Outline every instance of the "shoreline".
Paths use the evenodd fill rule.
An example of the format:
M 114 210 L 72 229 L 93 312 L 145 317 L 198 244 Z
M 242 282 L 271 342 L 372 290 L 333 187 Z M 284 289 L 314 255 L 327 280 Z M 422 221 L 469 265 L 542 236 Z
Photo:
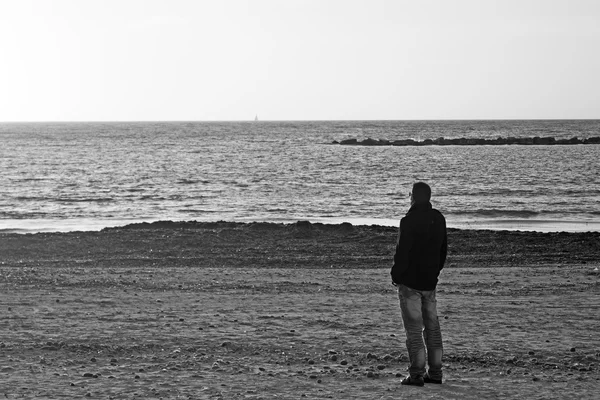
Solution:
M 280 224 L 294 224 L 300 221 L 330 225 L 350 224 L 354 226 L 372 226 L 393 227 L 397 228 L 401 217 L 394 219 L 368 218 L 346 218 L 340 217 L 324 218 L 320 217 L 312 218 L 257 219 L 243 218 L 227 221 L 210 219 L 202 220 L 180 220 L 153 218 L 145 219 L 116 220 L 110 219 L 70 219 L 0 220 L 0 234 L 5 233 L 29 234 L 42 233 L 91 232 L 100 231 L 104 229 L 123 228 L 131 224 L 165 222 L 176 223 L 204 223 L 227 222 L 238 224 L 267 223 Z M 547 233 L 556 232 L 580 233 L 585 232 L 600 232 L 600 221 L 531 219 L 473 219 L 457 220 L 450 217 L 447 221 L 447 228 L 452 229 L 473 230 L 510 231 L 541 232 Z
M 101 267 L 118 265 L 147 266 L 163 263 L 185 267 L 215 267 L 226 266 L 238 268 L 249 265 L 271 268 L 291 267 L 298 268 L 379 268 L 390 265 L 399 231 L 396 227 L 376 225 L 328 224 L 299 221 L 293 224 L 261 222 L 246 223 L 234 222 L 158 221 L 151 223 L 144 222 L 94 231 L 44 232 L 34 234 L 0 233 L 0 266 L 50 266 L 75 263 L 80 266 Z M 600 258 L 600 232 L 544 232 L 481 230 L 448 228 L 449 267 L 488 267 L 556 265 L 598 265 Z

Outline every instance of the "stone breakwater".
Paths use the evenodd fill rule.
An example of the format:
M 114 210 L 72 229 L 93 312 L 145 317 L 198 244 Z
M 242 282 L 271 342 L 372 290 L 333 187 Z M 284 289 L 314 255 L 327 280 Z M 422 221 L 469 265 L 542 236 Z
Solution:
M 333 141 L 331 144 L 372 146 L 416 146 L 439 145 L 567 145 L 590 144 L 600 144 L 600 137 L 593 137 L 582 139 L 575 137 L 568 139 L 557 139 L 553 137 L 531 137 L 527 138 L 505 137 L 507 138 L 499 137 L 495 139 L 471 138 L 457 138 L 449 139 L 442 137 L 435 139 L 428 139 L 421 141 L 410 139 L 391 140 L 367 138 L 363 140 L 359 140 L 355 138 L 338 141 Z

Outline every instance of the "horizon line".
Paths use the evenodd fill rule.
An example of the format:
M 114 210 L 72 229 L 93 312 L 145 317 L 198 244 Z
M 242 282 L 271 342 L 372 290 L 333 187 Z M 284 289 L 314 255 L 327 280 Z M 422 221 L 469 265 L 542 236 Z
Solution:
M 600 118 L 444 118 L 422 119 L 416 118 L 414 119 L 272 119 L 256 120 L 252 119 L 210 120 L 181 120 L 177 119 L 153 120 L 62 120 L 16 120 L 0 121 L 0 124 L 23 123 L 194 123 L 235 122 L 249 122 L 253 123 L 272 122 L 375 122 L 379 121 L 396 122 L 406 121 L 409 122 L 432 121 L 593 121 L 600 120 Z

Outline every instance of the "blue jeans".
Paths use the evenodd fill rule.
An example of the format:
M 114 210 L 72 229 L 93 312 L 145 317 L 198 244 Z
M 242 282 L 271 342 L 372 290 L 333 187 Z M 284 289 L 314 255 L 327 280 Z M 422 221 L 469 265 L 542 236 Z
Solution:
M 398 290 L 403 323 L 407 338 L 406 342 L 410 363 L 409 372 L 411 376 L 423 376 L 426 371 L 426 362 L 428 365 L 428 374 L 433 379 L 442 379 L 442 357 L 443 351 L 441 331 L 437 314 L 435 290 L 427 291 L 415 290 L 400 284 Z

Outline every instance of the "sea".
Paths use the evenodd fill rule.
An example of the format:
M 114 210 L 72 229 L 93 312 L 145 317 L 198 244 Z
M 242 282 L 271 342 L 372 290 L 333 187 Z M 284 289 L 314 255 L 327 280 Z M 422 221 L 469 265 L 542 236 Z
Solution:
M 432 187 L 432 204 L 446 216 L 448 227 L 467 229 L 485 229 L 554 232 L 600 231 L 600 145 L 495 145 L 451 146 L 351 146 L 332 143 L 346 139 L 405 139 L 529 137 L 581 138 L 600 136 L 600 120 L 453 120 L 449 121 L 252 121 L 230 122 L 132 122 L 0 123 L 0 232 L 36 233 L 41 232 L 89 231 L 141 222 L 169 221 L 219 221 L 292 223 L 298 221 L 396 226 L 410 207 L 408 195 L 414 182 L 425 181 Z

